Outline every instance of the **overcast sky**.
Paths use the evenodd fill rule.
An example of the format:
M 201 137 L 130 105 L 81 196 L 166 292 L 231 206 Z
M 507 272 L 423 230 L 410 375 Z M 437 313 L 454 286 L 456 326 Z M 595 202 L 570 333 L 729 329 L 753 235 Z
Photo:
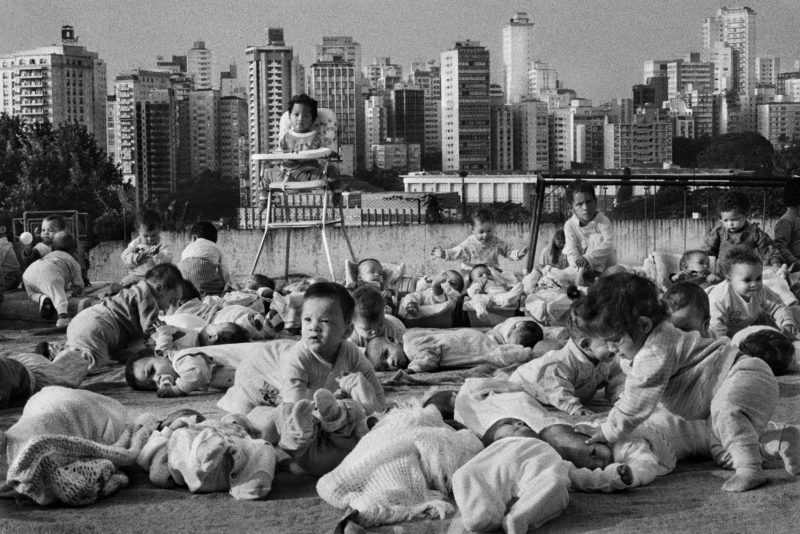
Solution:
M 73 24 L 81 43 L 108 63 L 109 83 L 121 70 L 154 67 L 156 55 L 184 55 L 195 40 L 204 40 L 214 54 L 215 74 L 234 61 L 245 75 L 244 49 L 249 45 L 264 44 L 266 26 L 284 27 L 286 43 L 295 48 L 305 66 L 314 62 L 314 47 L 324 35 L 349 35 L 362 45 L 362 63 L 367 64 L 376 56 L 387 56 L 407 69 L 411 61 L 438 58 L 442 51 L 452 48 L 456 40 L 476 39 L 491 50 L 492 83 L 502 83 L 502 28 L 516 11 L 526 11 L 534 22 L 535 55 L 557 70 L 563 85 L 598 103 L 619 96 L 630 96 L 631 85 L 641 83 L 643 62 L 649 59 L 672 59 L 701 49 L 703 18 L 714 14 L 719 7 L 748 5 L 757 12 L 757 55 L 784 57 L 784 71 L 800 54 L 800 0 L 749 0 L 741 4 L 714 0 L 392 0 L 200 0 L 196 1 L 158 0 L 0 0 L 0 54 L 59 42 L 61 24 Z

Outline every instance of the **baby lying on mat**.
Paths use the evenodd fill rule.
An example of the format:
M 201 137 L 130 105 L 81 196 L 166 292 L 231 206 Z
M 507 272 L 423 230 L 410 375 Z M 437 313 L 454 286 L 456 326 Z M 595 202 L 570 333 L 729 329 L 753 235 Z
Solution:
M 403 337 L 403 348 L 409 361 L 407 372 L 416 373 L 433 371 L 437 369 L 464 368 L 486 363 L 502 367 L 531 360 L 534 356 L 533 347 L 544 338 L 541 327 L 531 319 L 513 316 L 486 333 L 471 328 L 455 329 L 409 329 Z

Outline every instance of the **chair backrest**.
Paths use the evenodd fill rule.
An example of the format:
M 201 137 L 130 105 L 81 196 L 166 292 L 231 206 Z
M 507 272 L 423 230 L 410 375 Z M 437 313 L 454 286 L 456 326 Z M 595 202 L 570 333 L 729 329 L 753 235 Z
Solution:
M 334 111 L 328 108 L 318 108 L 317 117 L 311 128 L 315 130 L 320 134 L 321 140 L 321 146 L 338 152 L 337 125 L 337 119 Z M 282 115 L 279 127 L 279 136 L 282 137 L 285 133 L 291 129 L 290 113 L 287 111 Z

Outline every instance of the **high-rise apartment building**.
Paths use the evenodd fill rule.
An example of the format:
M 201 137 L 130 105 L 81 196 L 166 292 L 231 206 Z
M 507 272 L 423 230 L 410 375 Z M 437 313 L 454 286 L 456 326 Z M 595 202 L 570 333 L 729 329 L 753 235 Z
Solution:
M 218 106 L 218 130 L 219 164 L 220 177 L 223 183 L 240 186 L 243 179 L 247 183 L 249 163 L 248 123 L 247 100 L 234 96 L 219 97 Z
M 138 208 L 166 197 L 176 192 L 177 161 L 176 156 L 176 141 L 175 100 L 173 91 L 168 89 L 151 91 L 146 100 L 135 102 L 136 171 L 136 200 Z
M 705 19 L 703 23 L 703 44 L 706 51 L 712 50 L 716 43 L 724 43 L 731 47 L 736 53 L 733 58 L 735 63 L 735 86 L 740 96 L 750 96 L 756 84 L 756 12 L 748 7 L 741 7 L 731 8 L 723 7 L 718 10 L 716 15 Z
M 491 160 L 490 149 L 490 100 L 489 96 L 490 60 L 489 51 L 478 42 L 468 40 L 455 43 L 455 48 L 441 54 L 442 154 L 442 167 L 444 171 L 452 170 L 465 171 L 489 169 Z
M 95 137 L 99 147 L 106 147 L 106 115 L 107 97 L 106 65 L 96 52 L 91 52 L 79 45 L 72 26 L 63 26 L 61 30 L 61 44 L 41 47 L 0 56 L 0 111 L 12 116 L 18 116 L 26 123 L 37 123 L 48 121 L 57 127 L 60 123 L 75 122 L 84 125 Z
M 190 161 L 191 176 L 195 178 L 205 171 L 219 171 L 219 92 L 211 89 L 192 91 L 189 95 L 189 113 Z
M 372 64 L 364 66 L 364 74 L 366 82 L 371 88 L 384 91 L 391 90 L 394 85 L 402 81 L 403 71 L 401 65 L 391 63 L 390 57 L 375 57 Z
M 507 103 L 518 102 L 529 95 L 529 67 L 533 60 L 533 42 L 532 37 L 534 24 L 525 12 L 517 12 L 503 28 L 502 34 L 503 44 L 503 70 L 504 82 L 503 87 Z
M 413 71 L 411 82 L 423 89 L 425 102 L 425 141 L 424 145 L 426 153 L 441 152 L 441 87 L 440 68 L 438 62 L 430 61 Z
M 352 175 L 356 169 L 366 167 L 364 143 L 364 130 L 363 101 L 361 95 L 361 86 L 358 82 L 358 73 L 353 62 L 337 61 L 318 61 L 311 65 L 310 85 L 309 89 L 310 95 L 318 101 L 319 106 L 333 110 L 337 119 L 338 141 L 342 158 L 340 169 L 343 174 Z
M 188 75 L 193 81 L 193 90 L 201 90 L 212 89 L 212 50 L 205 48 L 205 41 L 195 41 L 192 48 L 188 52 L 186 57 L 187 61 L 187 65 L 186 70 Z
M 530 95 L 535 98 L 541 98 L 542 94 L 552 90 L 557 90 L 559 86 L 558 72 L 554 69 L 550 69 L 548 63 L 537 60 L 531 63 L 528 73 L 528 90 Z
M 108 158 L 114 161 L 116 160 L 115 153 L 115 128 L 116 106 L 116 95 L 108 95 L 106 103 L 106 145 L 105 149 L 107 153 Z
M 333 62 L 337 61 L 351 63 L 354 67 L 357 74 L 360 77 L 362 69 L 361 46 L 358 42 L 355 42 L 351 36 L 328 36 L 322 38 L 322 44 L 316 45 L 316 57 L 318 61 Z
M 293 48 L 285 44 L 283 28 L 267 28 L 267 43 L 263 45 L 249 46 L 245 52 L 248 63 L 248 98 L 249 150 L 250 154 L 267 153 L 273 151 L 278 147 L 280 120 L 296 90 L 294 84 L 296 77 Z M 247 207 L 258 200 L 258 164 L 250 163 L 249 182 L 245 191 L 240 191 L 240 197 L 249 199 L 250 204 L 243 204 L 242 207 Z
M 762 104 L 758 106 L 758 133 L 770 141 L 776 149 L 780 149 L 784 145 L 795 140 L 800 139 L 800 102 L 773 102 Z
M 510 171 L 514 169 L 514 142 L 515 138 L 513 109 L 511 105 L 499 104 L 492 104 L 491 109 L 491 170 L 504 171 Z
M 609 123 L 604 126 L 604 145 L 605 163 L 604 168 L 613 169 L 628 167 L 636 167 L 661 165 L 672 160 L 673 123 L 669 120 L 654 119 L 642 114 L 637 114 L 633 122 L 629 123 Z
M 174 99 L 174 93 L 167 92 L 171 88 L 170 71 L 150 71 L 141 69 L 118 75 L 114 82 L 116 101 L 114 122 L 115 161 L 120 164 L 124 181 L 135 185 L 137 189 L 137 203 L 145 202 L 150 199 L 148 192 L 153 190 L 147 182 L 154 172 L 142 169 L 142 162 L 152 160 L 146 155 L 140 155 L 141 150 L 148 150 L 148 145 L 141 142 L 153 136 L 138 132 L 142 125 L 156 124 L 156 118 L 150 115 L 155 109 L 166 108 L 173 110 L 173 106 L 163 105 L 169 97 Z M 159 102 L 161 106 L 149 107 L 136 105 L 148 101 Z M 175 116 L 167 116 L 168 120 L 175 121 Z M 158 178 L 163 184 L 165 178 Z
M 388 115 L 384 95 L 373 95 L 364 100 L 365 111 L 364 115 L 365 131 L 365 145 L 370 148 L 367 155 L 368 159 L 366 163 L 367 168 L 371 169 L 377 165 L 374 159 L 374 153 L 371 147 L 384 143 L 388 135 L 387 125 Z
M 780 57 L 757 57 L 755 62 L 756 68 L 756 83 L 759 85 L 777 85 L 777 77 L 780 72 Z
M 781 95 L 786 94 L 787 82 L 794 83 L 789 81 L 799 79 L 800 79 L 800 71 L 796 71 L 792 72 L 788 72 L 780 73 L 777 76 L 776 94 Z
M 510 105 L 513 118 L 513 170 L 524 171 L 541 171 L 549 168 L 549 150 L 548 111 L 546 102 L 530 100 L 524 100 Z
M 389 137 L 402 140 L 407 143 L 420 145 L 420 149 L 424 155 L 425 149 L 425 105 L 424 90 L 417 86 L 409 84 L 396 84 L 389 94 L 391 109 L 389 125 Z

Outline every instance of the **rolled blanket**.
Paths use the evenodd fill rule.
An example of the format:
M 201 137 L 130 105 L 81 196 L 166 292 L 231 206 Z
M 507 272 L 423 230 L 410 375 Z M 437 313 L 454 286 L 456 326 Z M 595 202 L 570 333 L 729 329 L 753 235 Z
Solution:
M 109 445 L 78 437 L 59 435 L 45 435 L 34 437 L 27 441 L 9 468 L 6 481 L 0 490 L 3 496 L 24 495 L 42 506 L 58 502 L 75 506 L 90 504 L 128 485 L 128 477 L 120 471 L 118 467 L 135 465 L 138 453 L 156 426 L 154 419 L 143 420 L 127 429 L 116 443 Z

